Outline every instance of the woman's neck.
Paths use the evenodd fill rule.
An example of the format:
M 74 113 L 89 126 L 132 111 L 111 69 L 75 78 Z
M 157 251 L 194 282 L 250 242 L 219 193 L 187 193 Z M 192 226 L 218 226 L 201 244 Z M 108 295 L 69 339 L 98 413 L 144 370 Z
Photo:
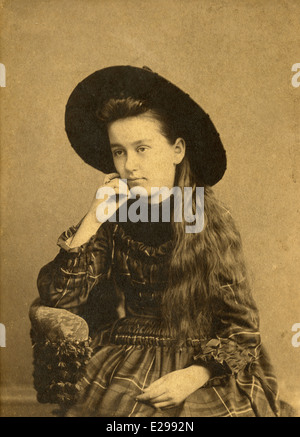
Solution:
M 145 244 L 155 246 L 165 243 L 173 238 L 173 233 L 171 219 L 172 202 L 170 198 L 156 204 L 140 203 L 140 207 L 135 205 L 136 200 L 130 199 L 127 203 L 127 220 L 120 222 L 117 213 L 117 220 L 121 225 L 127 234 L 131 236 L 134 240 L 143 242 Z M 134 221 L 129 219 L 135 215 Z M 142 208 L 144 208 L 144 213 L 140 212 Z M 170 213 L 168 218 L 168 209 Z M 155 212 L 153 209 L 154 206 Z

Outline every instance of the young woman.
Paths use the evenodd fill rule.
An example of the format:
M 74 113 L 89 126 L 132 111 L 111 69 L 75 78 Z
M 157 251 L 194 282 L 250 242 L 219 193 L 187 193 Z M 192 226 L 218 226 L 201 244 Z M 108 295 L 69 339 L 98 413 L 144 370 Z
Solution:
M 61 249 L 56 259 L 41 270 L 38 280 L 39 291 L 43 304 L 67 309 L 83 316 L 89 323 L 93 355 L 79 384 L 79 395 L 76 403 L 68 412 L 68 416 L 148 416 L 152 417 L 249 416 L 279 416 L 276 379 L 260 338 L 258 312 L 250 291 L 240 237 L 230 213 L 214 196 L 211 187 L 221 179 L 226 169 L 226 156 L 219 136 L 208 116 L 190 97 L 168 81 L 147 69 L 120 66 L 101 70 L 88 77 L 75 88 L 68 102 L 66 113 L 66 128 L 71 144 L 84 161 L 108 174 L 104 186 L 114 188 L 118 194 L 119 179 L 126 180 L 130 191 L 137 186 L 144 188 L 151 204 L 151 187 L 181 188 L 191 187 L 194 194 L 192 207 L 195 213 L 196 187 L 204 187 L 204 229 L 200 232 L 188 232 L 185 217 L 180 221 L 174 221 L 174 198 L 171 204 L 170 222 L 165 221 L 162 214 L 166 199 L 159 203 L 159 221 L 151 221 L 150 209 L 146 220 L 121 220 L 117 213 L 115 221 L 98 222 L 97 211 L 104 199 L 95 197 L 89 210 L 79 224 L 62 234 L 58 243 Z M 128 211 L 133 204 L 133 199 L 127 202 Z

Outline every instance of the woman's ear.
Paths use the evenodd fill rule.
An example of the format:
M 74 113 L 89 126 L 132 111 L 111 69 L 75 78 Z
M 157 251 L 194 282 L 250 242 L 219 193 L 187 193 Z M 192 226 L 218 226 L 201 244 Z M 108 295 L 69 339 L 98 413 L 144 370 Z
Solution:
M 174 147 L 174 164 L 177 165 L 181 163 L 185 155 L 186 147 L 184 139 L 181 138 L 177 138 L 173 147 Z

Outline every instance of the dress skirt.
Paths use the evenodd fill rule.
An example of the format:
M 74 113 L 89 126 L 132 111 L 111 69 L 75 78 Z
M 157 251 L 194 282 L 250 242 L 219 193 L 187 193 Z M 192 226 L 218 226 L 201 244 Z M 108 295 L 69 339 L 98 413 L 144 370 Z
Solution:
M 214 377 L 206 384 L 187 397 L 185 401 L 175 408 L 163 409 L 156 409 L 151 405 L 137 401 L 136 397 L 153 382 L 167 374 L 194 364 L 201 365 L 206 365 L 198 359 L 202 347 L 207 343 L 207 339 L 190 339 L 182 346 L 177 346 L 173 340 L 165 336 L 154 319 L 139 317 L 120 319 L 108 330 L 101 333 L 93 339 L 94 354 L 87 365 L 85 374 L 79 383 L 79 396 L 76 404 L 68 410 L 66 417 L 240 417 L 275 416 L 274 405 L 274 393 L 264 377 L 268 376 L 268 381 L 272 380 L 272 369 L 263 349 L 259 360 L 235 374 L 225 373 L 223 375 Z

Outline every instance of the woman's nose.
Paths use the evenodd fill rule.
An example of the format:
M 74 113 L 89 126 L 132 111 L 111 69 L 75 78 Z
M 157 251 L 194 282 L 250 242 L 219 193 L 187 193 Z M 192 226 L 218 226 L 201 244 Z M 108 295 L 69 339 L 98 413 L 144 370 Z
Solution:
M 138 169 L 138 163 L 136 154 L 133 152 L 130 153 L 128 153 L 126 158 L 125 167 L 126 171 L 131 172 Z

